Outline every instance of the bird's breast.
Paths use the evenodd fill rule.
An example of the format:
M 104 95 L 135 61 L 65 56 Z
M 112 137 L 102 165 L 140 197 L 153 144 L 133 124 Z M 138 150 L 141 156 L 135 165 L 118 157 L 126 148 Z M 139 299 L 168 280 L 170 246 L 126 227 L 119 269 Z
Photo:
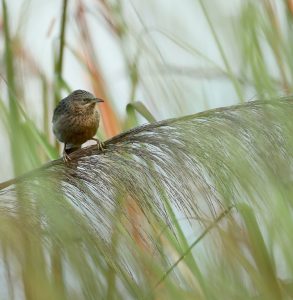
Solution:
M 76 145 L 80 145 L 84 143 L 95 135 L 99 126 L 99 122 L 100 118 L 98 111 L 94 110 L 92 113 L 82 114 L 67 114 L 59 117 L 53 125 L 53 129 L 55 134 L 59 141 Z

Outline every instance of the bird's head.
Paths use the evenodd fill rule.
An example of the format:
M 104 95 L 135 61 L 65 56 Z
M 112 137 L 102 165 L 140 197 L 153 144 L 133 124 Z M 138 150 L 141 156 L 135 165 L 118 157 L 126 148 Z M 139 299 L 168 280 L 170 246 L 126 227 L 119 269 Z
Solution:
M 103 102 L 105 101 L 101 99 L 96 97 L 92 94 L 91 93 L 84 90 L 76 90 L 72 92 L 67 98 L 71 105 L 72 105 L 78 108 L 89 108 L 91 107 L 94 108 L 98 102 Z

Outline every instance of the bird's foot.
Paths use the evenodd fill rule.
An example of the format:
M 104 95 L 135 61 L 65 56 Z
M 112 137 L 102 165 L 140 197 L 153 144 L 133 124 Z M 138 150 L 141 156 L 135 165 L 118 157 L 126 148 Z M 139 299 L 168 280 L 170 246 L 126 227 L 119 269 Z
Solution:
M 70 157 L 66 152 L 65 150 L 63 153 L 63 159 L 64 163 L 69 163 L 70 160 L 71 162 L 71 158 Z
M 98 150 L 102 151 L 103 153 L 105 150 L 105 143 L 96 138 L 93 138 L 91 139 L 97 142 L 97 146 Z

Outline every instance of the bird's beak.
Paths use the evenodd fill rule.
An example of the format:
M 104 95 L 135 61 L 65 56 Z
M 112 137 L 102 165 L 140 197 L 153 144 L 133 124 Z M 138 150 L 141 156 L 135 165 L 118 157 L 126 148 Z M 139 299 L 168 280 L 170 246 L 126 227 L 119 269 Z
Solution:
M 104 100 L 99 98 L 95 98 L 94 101 L 94 102 L 99 103 L 100 102 L 104 102 Z

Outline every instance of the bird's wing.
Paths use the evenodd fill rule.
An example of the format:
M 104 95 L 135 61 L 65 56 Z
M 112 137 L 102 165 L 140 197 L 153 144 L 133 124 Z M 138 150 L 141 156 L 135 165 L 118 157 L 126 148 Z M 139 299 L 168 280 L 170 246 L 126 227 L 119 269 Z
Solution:
M 60 101 L 56 108 L 54 110 L 52 121 L 53 123 L 57 122 L 57 121 L 60 117 L 62 115 L 66 113 L 67 111 L 67 106 L 64 100 Z

